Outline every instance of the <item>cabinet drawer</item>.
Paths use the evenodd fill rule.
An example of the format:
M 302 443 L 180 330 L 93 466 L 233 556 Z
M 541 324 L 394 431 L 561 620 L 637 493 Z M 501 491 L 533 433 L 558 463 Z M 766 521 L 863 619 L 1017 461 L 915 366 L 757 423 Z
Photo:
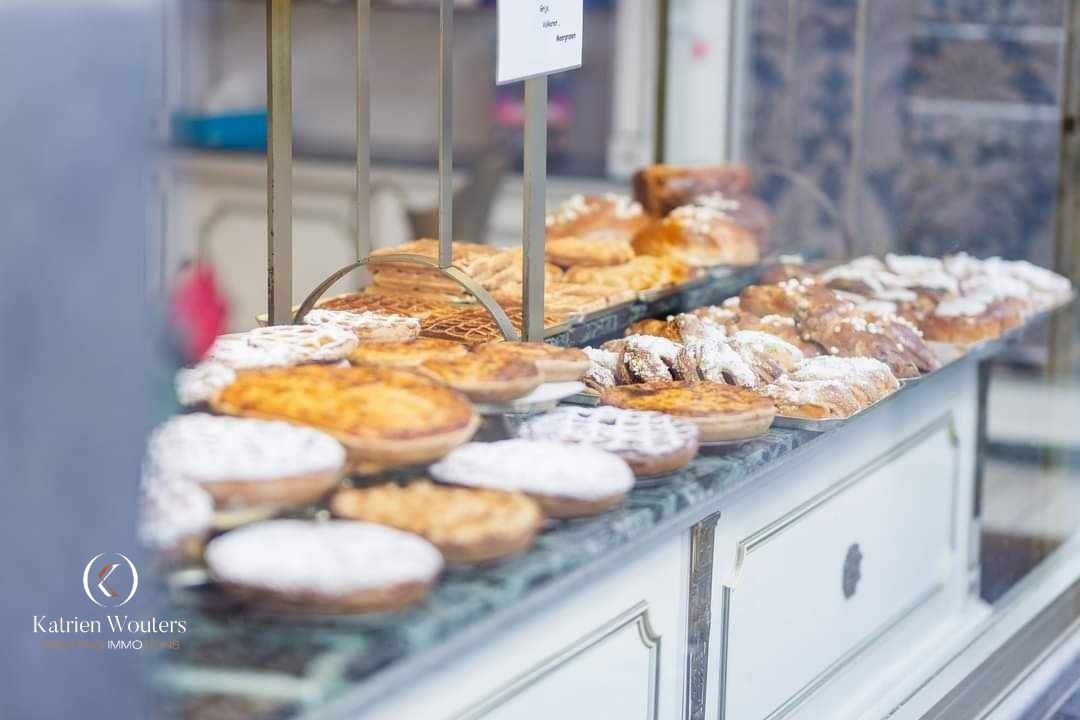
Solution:
M 858 653 L 894 625 L 942 594 L 954 550 L 953 516 L 959 457 L 949 417 L 940 419 L 783 516 L 744 537 L 738 545 L 739 570 L 722 592 L 722 619 L 725 629 L 721 664 L 721 717 L 749 720 L 784 716 Z

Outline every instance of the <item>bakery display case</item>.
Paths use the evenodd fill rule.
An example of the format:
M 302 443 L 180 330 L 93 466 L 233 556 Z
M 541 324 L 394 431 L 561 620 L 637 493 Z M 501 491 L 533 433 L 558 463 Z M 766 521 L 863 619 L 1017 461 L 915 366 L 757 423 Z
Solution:
M 847 27 L 835 8 L 786 4 L 788 16 L 746 4 L 646 3 L 661 14 L 658 151 L 620 179 L 552 198 L 547 184 L 550 83 L 543 76 L 525 80 L 521 221 L 513 248 L 460 239 L 455 228 L 453 61 L 455 2 L 440 1 L 437 88 L 438 209 L 433 236 L 380 247 L 373 236 L 368 27 L 371 0 L 357 2 L 355 206 L 349 255 L 295 293 L 293 269 L 304 251 L 293 220 L 292 1 L 267 0 L 265 21 L 268 97 L 265 301 L 256 328 L 214 337 L 175 377 L 178 412 L 150 436 L 144 473 L 143 538 L 156 550 L 170 609 L 191 618 L 191 630 L 154 672 L 163 717 L 580 718 L 739 718 L 972 717 L 1003 697 L 980 679 L 990 669 L 1012 683 L 1066 642 L 1074 625 L 1080 560 L 1075 527 L 1025 535 L 1056 543 L 1025 567 L 999 567 L 1000 538 L 1021 539 L 1016 527 L 988 526 L 990 509 L 1013 480 L 1016 458 L 994 445 L 1003 368 L 1014 396 L 1041 385 L 1044 367 L 1071 367 L 1076 235 L 1063 211 L 1054 263 L 1038 262 L 1044 249 L 996 254 L 956 242 L 930 247 L 933 235 L 909 224 L 881 241 L 854 186 L 880 189 L 859 139 L 847 168 L 852 185 L 838 192 L 836 168 L 775 154 L 767 116 L 769 37 L 779 23 L 790 31 L 789 72 L 797 73 L 803 33 Z M 728 84 L 721 130 L 681 124 L 696 82 Z M 877 69 L 868 2 L 852 17 L 861 94 Z M 685 159 L 691 143 L 668 135 L 675 126 L 700 135 L 709 153 Z M 1048 469 L 1075 498 L 1075 468 L 1066 461 Z M 918 16 L 918 31 L 942 33 L 947 20 Z M 1058 202 L 1075 203 L 1071 179 L 1063 170 Z M 706 17 L 724 24 L 687 38 Z

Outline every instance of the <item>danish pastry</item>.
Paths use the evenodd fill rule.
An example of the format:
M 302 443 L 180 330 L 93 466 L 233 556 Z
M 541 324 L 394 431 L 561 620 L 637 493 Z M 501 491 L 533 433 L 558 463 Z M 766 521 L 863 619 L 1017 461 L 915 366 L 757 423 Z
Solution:
M 639 203 L 626 196 L 608 193 L 603 195 L 575 195 L 548 214 L 546 218 L 547 241 L 549 252 L 553 240 L 570 237 L 582 240 L 627 246 L 636 234 L 648 224 L 649 219 Z
M 750 169 L 744 165 L 698 166 L 654 165 L 635 173 L 632 180 L 634 197 L 644 208 L 646 212 L 655 217 L 663 217 L 678 207 L 688 205 L 698 197 L 713 193 L 736 194 L 746 194 L 751 191 L 752 179 Z

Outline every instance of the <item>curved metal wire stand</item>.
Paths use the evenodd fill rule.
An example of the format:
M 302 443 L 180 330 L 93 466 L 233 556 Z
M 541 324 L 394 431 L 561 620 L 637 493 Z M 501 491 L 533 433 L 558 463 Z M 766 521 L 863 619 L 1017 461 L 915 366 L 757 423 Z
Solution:
M 752 166 L 756 175 L 771 175 L 785 179 L 792 184 L 805 190 L 837 225 L 841 234 L 844 245 L 844 251 L 847 258 L 854 257 L 856 244 L 854 236 L 846 219 L 827 196 L 812 180 L 801 174 L 778 165 L 766 163 Z
M 442 267 L 437 260 L 420 255 L 403 253 L 367 257 L 343 267 L 328 277 L 307 296 L 293 317 L 293 324 L 299 324 L 328 290 L 336 283 L 357 269 L 371 265 L 402 264 L 414 264 L 438 270 L 446 277 L 458 283 L 482 305 L 493 318 L 500 331 L 507 340 L 516 340 L 520 339 L 504 309 L 483 287 L 467 274 L 453 265 Z

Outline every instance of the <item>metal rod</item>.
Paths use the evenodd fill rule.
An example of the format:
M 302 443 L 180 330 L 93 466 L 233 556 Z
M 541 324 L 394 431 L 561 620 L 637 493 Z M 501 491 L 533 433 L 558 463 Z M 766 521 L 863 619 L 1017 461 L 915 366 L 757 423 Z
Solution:
M 357 13 L 356 142 L 356 247 L 358 260 L 367 257 L 372 250 L 371 227 L 371 192 L 370 169 L 371 165 L 370 142 L 370 85 L 371 69 L 370 58 L 371 36 L 371 0 L 357 0 L 356 5 Z
M 292 120 L 291 41 L 292 0 L 267 0 L 267 98 L 268 102 L 267 199 L 268 249 L 267 263 L 268 321 L 270 325 L 287 323 L 291 320 L 292 288 Z
M 525 80 L 524 175 L 524 226 L 523 249 L 524 262 L 523 303 L 523 337 L 530 342 L 541 342 L 544 338 L 544 304 L 546 212 L 547 136 L 547 109 L 548 91 L 547 76 L 541 76 Z
M 453 0 L 440 0 L 439 84 L 438 120 L 439 124 L 438 159 L 439 193 L 438 238 L 439 244 L 439 266 L 443 268 L 450 266 L 453 261 L 452 245 L 453 237 L 453 76 Z

